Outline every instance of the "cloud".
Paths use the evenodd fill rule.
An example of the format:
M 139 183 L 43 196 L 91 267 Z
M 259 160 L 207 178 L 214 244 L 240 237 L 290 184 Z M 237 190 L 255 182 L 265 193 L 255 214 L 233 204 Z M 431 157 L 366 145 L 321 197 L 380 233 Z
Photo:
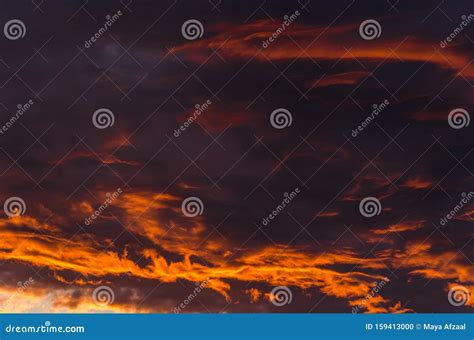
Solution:
M 384 235 L 394 233 L 401 233 L 409 231 L 414 231 L 419 229 L 423 227 L 423 226 L 426 221 L 421 220 L 423 221 L 411 221 L 397 224 L 391 225 L 384 229 L 379 229 L 373 230 L 373 233 L 379 235 Z
M 433 49 L 433 42 L 418 38 L 382 37 L 382 42 L 378 44 L 371 44 L 361 38 L 358 34 L 359 24 L 353 23 L 328 27 L 295 23 L 276 42 L 266 49 L 260 49 L 261 42 L 273 33 L 276 24 L 270 20 L 261 20 L 237 26 L 222 24 L 214 28 L 217 33 L 210 38 L 188 43 L 172 48 L 173 52 L 179 53 L 184 52 L 194 60 L 202 61 L 202 57 L 197 57 L 206 49 L 215 49 L 228 58 L 247 60 L 253 58 L 262 62 L 268 60 L 280 62 L 302 59 L 345 61 L 387 61 L 398 62 L 402 61 L 427 62 L 438 65 L 443 68 L 452 69 L 458 74 L 470 78 L 474 77 L 474 69 L 470 64 L 470 60 L 468 56 L 451 49 L 444 50 L 442 54 Z M 293 40 L 286 38 L 285 34 L 291 35 Z
M 370 74 L 366 71 L 349 71 L 351 72 L 346 72 L 328 75 L 327 75 L 312 82 L 309 85 L 310 88 L 319 88 L 338 85 L 355 85 Z
M 433 14 L 421 27 L 418 20 L 433 9 L 418 5 L 389 16 L 374 11 L 384 30 L 378 40 L 368 41 L 359 37 L 360 16 L 351 9 L 329 26 L 340 5 L 303 13 L 266 49 L 261 44 L 279 28 L 278 15 L 269 20 L 246 4 L 206 19 L 204 37 L 191 42 L 181 36 L 179 26 L 156 23 L 154 14 L 167 9 L 159 2 L 150 7 L 131 4 L 134 15 L 124 15 L 113 31 L 75 59 L 71 59 L 76 42 L 89 35 L 90 17 L 79 14 L 73 19 L 76 24 L 60 33 L 68 38 L 56 40 L 41 51 L 48 62 L 20 46 L 3 54 L 4 76 L 28 61 L 20 73 L 23 80 L 6 83 L 0 111 L 7 114 L 48 83 L 33 107 L 0 137 L 0 174 L 2 178 L 2 202 L 17 195 L 26 201 L 26 215 L 12 218 L 0 215 L 0 260 L 2 264 L 0 302 L 13 295 L 19 302 L 6 309 L 21 312 L 171 312 L 194 290 L 196 281 L 208 283 L 187 311 L 269 312 L 277 308 L 267 300 L 274 286 L 288 286 L 295 298 L 285 311 L 306 312 L 318 303 L 318 312 L 346 312 L 362 304 L 361 312 L 436 312 L 457 311 L 446 302 L 446 293 L 454 283 L 473 288 L 471 229 L 474 208 L 469 206 L 448 225 L 435 231 L 439 212 L 449 212 L 457 195 L 471 183 L 469 129 L 453 130 L 446 121 L 451 108 L 472 105 L 472 94 L 466 90 L 474 74 L 471 52 L 463 37 L 447 48 L 439 49 L 438 37 L 446 26 L 445 16 Z M 91 122 L 92 113 L 102 106 L 114 111 L 115 125 L 100 131 Z M 298 187 L 302 192 L 266 227 L 257 224 L 279 205 L 285 194 Z M 92 291 L 103 284 L 111 287 L 117 297 L 112 305 L 101 307 L 92 302 Z M 370 115 L 374 104 L 390 98 L 390 105 L 356 137 L 345 138 Z M 191 219 L 181 212 L 182 201 L 192 195 L 204 201 L 204 213 Z M 366 197 L 376 197 L 382 204 L 382 213 L 369 219 L 359 213 L 359 202 Z M 284 129 L 274 129 L 269 120 L 272 111 L 281 106 L 292 114 L 292 124 Z M 177 138 L 173 133 L 195 113 L 195 105 L 213 101 Z M 167 21 L 182 24 L 198 4 L 183 10 L 167 12 Z M 17 295 L 17 282 L 33 276 L 35 283 Z M 273 14 L 290 7 L 265 3 L 265 11 Z M 124 191 L 104 209 L 103 203 L 118 187 Z M 84 7 L 96 18 L 107 5 Z M 37 37 L 45 36 L 53 28 L 41 22 Z M 84 219 L 101 210 L 94 222 L 86 226 Z M 388 282 L 373 295 L 375 282 Z M 429 299 L 416 293 L 421 289 L 430 291 Z M 456 15 L 450 8 L 442 8 L 449 16 Z M 443 151 L 433 138 L 442 138 Z M 62 18 L 64 11 L 56 7 L 55 12 Z M 138 36 L 140 41 L 124 51 Z M 31 36 L 37 46 L 44 43 Z M 68 17 L 76 10 L 68 7 Z
M 406 187 L 413 189 L 424 189 L 431 188 L 433 185 L 434 184 L 430 181 L 419 177 L 415 177 L 415 178 L 408 179 L 404 184 L 403 182 L 403 186 Z

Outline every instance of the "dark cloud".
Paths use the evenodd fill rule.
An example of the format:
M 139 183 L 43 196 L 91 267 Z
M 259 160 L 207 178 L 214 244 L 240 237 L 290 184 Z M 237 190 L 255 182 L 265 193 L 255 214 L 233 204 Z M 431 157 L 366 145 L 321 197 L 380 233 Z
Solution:
M 163 1 L 133 1 L 128 2 L 62 3 L 0 2 L 1 23 L 18 18 L 27 26 L 24 39 L 0 39 L 0 140 L 1 203 L 18 196 L 26 203 L 23 216 L 0 218 L 1 308 L 6 311 L 141 312 L 227 312 L 350 312 L 357 307 L 359 312 L 470 312 L 473 298 L 460 308 L 449 303 L 448 294 L 459 286 L 474 291 L 473 206 L 472 202 L 474 161 L 471 124 L 459 129 L 450 126 L 448 116 L 455 109 L 465 109 L 469 118 L 473 104 L 472 23 L 467 23 L 444 48 L 441 44 L 474 10 L 468 1 L 440 5 L 436 1 L 390 2 L 342 1 L 321 5 L 313 1 L 266 3 L 251 2 Z M 187 41 L 180 31 L 183 22 L 197 18 L 205 28 L 201 38 Z M 361 37 L 358 26 L 366 19 L 376 19 L 381 27 L 380 37 L 369 41 Z M 93 113 L 104 107 L 113 112 L 114 125 L 100 130 L 93 122 Z M 369 196 L 380 201 L 380 213 L 370 218 L 361 215 L 359 203 Z M 202 202 L 202 213 L 190 218 L 183 213 L 182 201 L 194 196 Z M 292 303 L 278 308 L 273 288 L 285 285 L 292 294 Z M 271 120 L 272 112 L 289 112 L 292 124 L 279 130 Z M 102 307 L 93 297 L 102 286 L 112 290 L 113 302 Z M 121 11 L 112 24 L 103 32 L 107 18 Z

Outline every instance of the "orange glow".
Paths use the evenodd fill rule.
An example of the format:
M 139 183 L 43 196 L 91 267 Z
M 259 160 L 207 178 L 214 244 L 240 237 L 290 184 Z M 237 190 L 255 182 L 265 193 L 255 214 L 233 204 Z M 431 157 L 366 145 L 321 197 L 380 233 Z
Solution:
M 123 193 L 115 203 L 123 212 L 128 224 L 128 232 L 146 237 L 158 247 L 137 249 L 143 256 L 140 266 L 131 259 L 127 250 L 119 253 L 110 240 L 99 240 L 90 235 L 78 235 L 71 239 L 64 238 L 56 226 L 38 223 L 33 217 L 21 217 L 0 220 L 0 260 L 24 262 L 36 266 L 44 266 L 55 272 L 54 276 L 59 283 L 88 287 L 101 283 L 106 276 L 127 276 L 170 283 L 175 282 L 179 279 L 195 282 L 208 282 L 205 288 L 218 292 L 227 302 L 232 300 L 231 281 L 262 282 L 270 286 L 282 285 L 304 289 L 316 288 L 326 295 L 346 300 L 350 306 L 356 306 L 369 294 L 375 281 L 387 281 L 387 277 L 373 272 L 389 267 L 407 269 L 412 276 L 450 280 L 470 285 L 474 276 L 474 267 L 464 264 L 462 256 L 452 250 L 432 254 L 432 245 L 428 243 L 411 243 L 401 250 L 386 250 L 378 252 L 375 257 L 363 256 L 356 251 L 348 249 L 316 252 L 299 247 L 270 246 L 256 249 L 236 256 L 232 245 L 208 235 L 208 229 L 201 218 L 189 219 L 177 219 L 169 222 L 174 226 L 170 231 L 160 221 L 160 211 L 180 212 L 180 198 L 170 195 L 161 195 L 145 192 Z M 385 298 L 383 290 L 365 306 L 367 312 L 408 311 Z M 377 229 L 364 237 L 416 230 L 422 226 L 423 220 L 388 226 L 388 229 Z M 35 233 L 24 230 L 12 230 L 16 226 L 25 224 L 38 228 L 51 235 Z M 61 275 L 60 271 L 71 271 L 85 276 L 69 282 Z M 183 256 L 182 260 L 169 261 L 160 253 L 159 249 Z M 254 303 L 266 293 L 253 289 L 245 291 Z M 193 256 L 204 259 L 207 265 L 192 260 Z M 81 306 L 85 311 L 93 306 Z M 337 269 L 345 266 L 353 269 Z

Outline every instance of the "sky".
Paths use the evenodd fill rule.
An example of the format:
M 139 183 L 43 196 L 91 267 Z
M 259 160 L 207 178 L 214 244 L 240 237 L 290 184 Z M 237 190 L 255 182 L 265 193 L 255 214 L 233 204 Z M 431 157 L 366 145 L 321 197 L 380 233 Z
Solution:
M 177 1 L 0 1 L 0 109 L 0 296 L 0 312 L 135 313 L 432 313 L 467 313 L 474 309 L 474 180 L 473 125 L 470 121 L 474 100 L 474 6 L 472 1 L 328 1 Z

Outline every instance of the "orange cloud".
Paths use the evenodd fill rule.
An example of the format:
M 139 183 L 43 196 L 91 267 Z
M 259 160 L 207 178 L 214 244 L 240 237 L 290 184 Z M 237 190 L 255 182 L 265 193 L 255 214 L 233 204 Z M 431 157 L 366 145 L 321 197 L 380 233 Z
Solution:
M 14 230 L 14 227 L 26 227 L 34 229 L 38 231 L 49 232 L 55 232 L 60 231 L 58 227 L 50 223 L 46 222 L 41 222 L 37 219 L 26 215 L 20 215 L 11 218 L 5 219 L 0 219 L 0 228 L 5 228 L 5 229 L 9 227 Z
M 129 232 L 149 239 L 157 247 L 134 248 L 143 256 L 140 265 L 130 257 L 128 251 L 118 252 L 111 240 L 101 240 L 91 235 L 78 235 L 72 238 L 62 235 L 59 227 L 41 225 L 32 217 L 0 220 L 0 261 L 18 261 L 41 267 L 46 267 L 56 273 L 55 278 L 62 283 L 73 283 L 83 287 L 100 282 L 103 278 L 124 275 L 137 278 L 171 283 L 181 279 L 193 282 L 208 282 L 205 287 L 218 293 L 230 302 L 233 281 L 252 282 L 261 282 L 271 286 L 285 285 L 302 289 L 316 288 L 326 295 L 346 300 L 350 306 L 358 305 L 371 291 L 374 282 L 388 280 L 376 271 L 385 271 L 387 265 L 391 268 L 407 270 L 411 276 L 420 276 L 454 281 L 468 285 L 473 285 L 474 268 L 465 264 L 462 257 L 454 251 L 433 252 L 431 244 L 410 243 L 403 249 L 388 249 L 379 252 L 372 257 L 362 257 L 358 252 L 348 249 L 339 249 L 335 251 L 316 252 L 300 247 L 269 246 L 245 252 L 238 251 L 230 244 L 208 236 L 208 231 L 202 218 L 187 219 L 182 217 L 180 209 L 181 198 L 171 195 L 161 195 L 148 192 L 123 193 L 114 203 L 115 207 L 121 209 Z M 365 307 L 368 312 L 406 311 L 387 299 L 382 291 Z M 374 235 L 415 230 L 423 224 L 419 222 L 392 225 L 388 229 L 372 231 Z M 61 270 L 82 274 L 85 278 L 70 282 L 60 275 Z M 45 233 L 35 233 L 16 227 L 21 224 L 32 224 L 44 229 Z M 182 256 L 182 260 L 176 259 L 172 261 L 165 258 L 160 250 Z M 162 221 L 170 213 L 176 218 L 166 222 L 173 228 L 168 229 Z M 262 296 L 263 292 L 247 291 L 252 300 Z M 80 306 L 86 310 L 93 308 L 85 302 Z M 199 257 L 202 261 L 192 260 Z
M 383 229 L 379 229 L 373 230 L 373 233 L 378 235 L 382 235 L 394 233 L 400 233 L 408 231 L 412 231 L 417 230 L 423 227 L 423 223 L 426 221 L 416 221 L 412 222 L 408 222 L 391 225 L 387 228 Z
M 83 158 L 91 159 L 100 163 L 110 165 L 126 165 L 134 167 L 139 167 L 140 163 L 136 161 L 129 161 L 120 159 L 116 156 L 111 154 L 103 153 L 96 153 L 85 151 L 74 151 L 65 157 L 59 160 L 55 160 L 49 161 L 49 164 L 56 165 L 63 165 L 68 162 L 71 161 Z
M 339 212 L 335 211 L 329 211 L 321 213 L 317 216 L 322 217 L 334 217 L 339 215 Z
M 402 268 L 411 269 L 410 274 L 422 276 L 429 279 L 455 280 L 464 284 L 469 284 L 474 282 L 474 266 L 465 264 L 464 257 L 456 251 L 444 251 L 440 253 L 433 252 L 431 243 L 426 242 L 422 244 L 414 243 L 408 244 L 404 251 L 395 251 L 393 254 L 392 265 L 397 268 Z
M 273 285 L 288 285 L 303 288 L 317 287 L 327 294 L 342 298 L 355 298 L 365 295 L 371 282 L 384 277 L 363 272 L 343 273 L 323 267 L 330 264 L 347 263 L 358 263 L 362 267 L 380 268 L 374 260 L 366 259 L 358 259 L 351 254 L 325 254 L 318 257 L 314 255 L 300 253 L 297 249 L 267 248 L 235 259 L 232 263 L 218 262 L 213 266 L 207 266 L 191 261 L 189 254 L 182 262 L 169 262 L 152 249 L 143 249 L 143 257 L 149 261 L 143 268 L 127 257 L 127 253 L 119 254 L 112 250 L 105 251 L 85 237 L 77 237 L 69 240 L 58 237 L 1 230 L 0 235 L 0 260 L 10 260 L 26 262 L 38 266 L 45 266 L 54 271 L 73 271 L 84 275 L 97 277 L 127 275 L 166 282 L 175 282 L 179 279 L 197 282 L 209 279 L 206 288 L 214 290 L 230 300 L 229 292 L 231 287 L 225 280 L 260 281 Z
M 407 187 L 413 189 L 422 189 L 431 188 L 433 184 L 431 181 L 424 179 L 423 179 L 419 177 L 414 177 L 416 178 L 409 179 L 401 186 Z
M 331 86 L 336 85 L 354 85 L 358 83 L 370 74 L 366 71 L 353 71 L 351 72 L 347 72 L 329 75 L 325 76 L 321 78 L 311 82 L 309 85 L 310 88 L 315 88 L 315 87 L 319 88 Z
M 247 60 L 251 58 L 262 61 L 270 60 L 277 61 L 290 61 L 295 59 L 332 60 L 349 60 L 400 61 L 431 62 L 447 69 L 452 69 L 461 75 L 468 77 L 474 77 L 474 67 L 470 63 L 470 56 L 461 54 L 451 49 L 445 49 L 442 54 L 432 50 L 433 43 L 414 38 L 406 39 L 401 42 L 399 38 L 382 40 L 377 44 L 372 44 L 360 38 L 358 34 L 358 23 L 328 27 L 324 26 L 312 26 L 295 23 L 273 44 L 265 49 L 260 48 L 263 41 L 275 31 L 275 23 L 270 20 L 261 20 L 237 26 L 221 24 L 213 28 L 217 33 L 210 38 L 184 44 L 173 48 L 174 53 L 185 52 L 196 61 L 203 61 L 208 49 L 217 50 L 226 57 Z M 284 34 L 291 34 L 292 40 L 285 38 Z M 296 45 L 295 40 L 301 48 Z
M 245 290 L 244 292 L 250 296 L 251 303 L 254 303 L 258 301 L 262 295 L 262 291 L 261 293 L 258 289 L 252 288 Z

